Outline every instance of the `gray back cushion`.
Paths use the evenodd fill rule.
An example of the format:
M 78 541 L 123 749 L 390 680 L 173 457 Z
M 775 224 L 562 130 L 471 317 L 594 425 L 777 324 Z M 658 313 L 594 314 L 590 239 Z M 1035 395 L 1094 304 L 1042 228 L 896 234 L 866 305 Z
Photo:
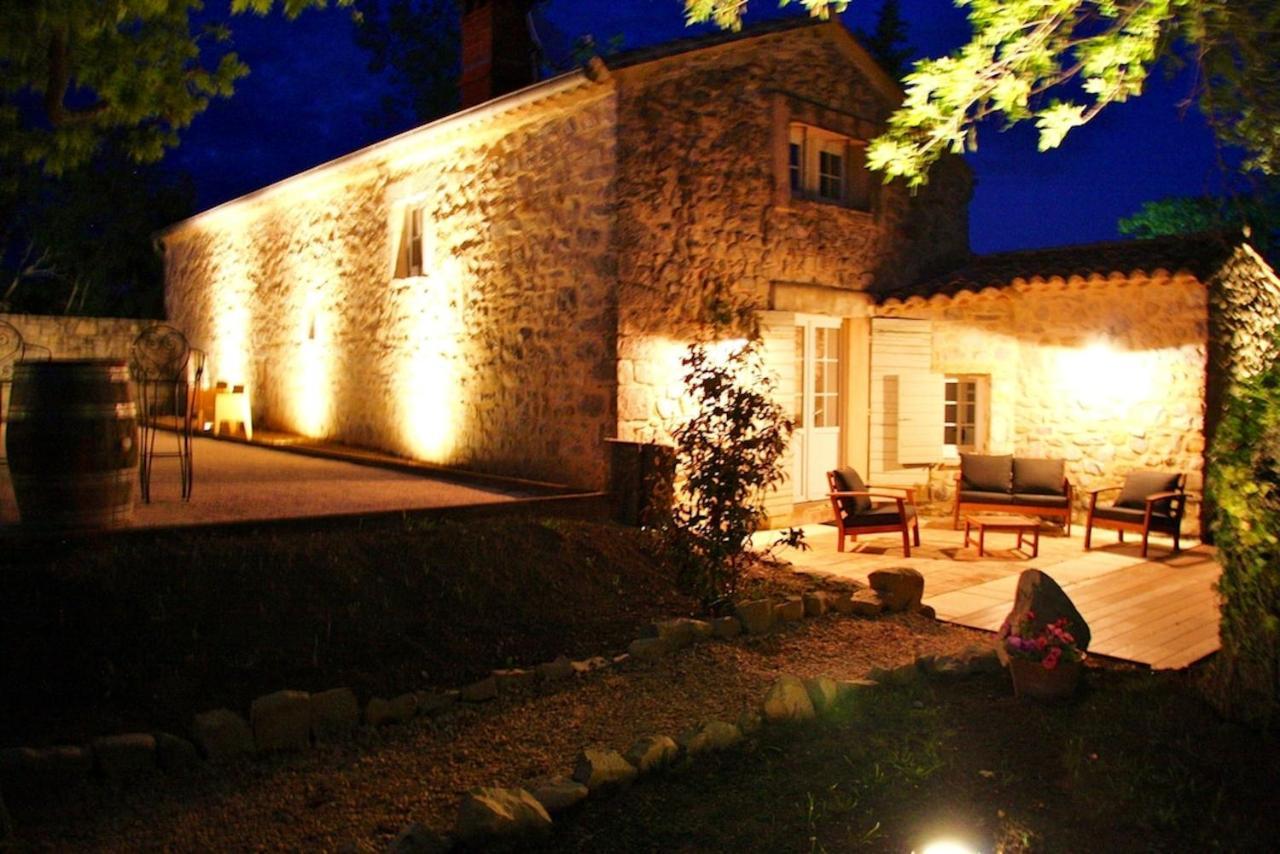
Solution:
M 994 492 L 1009 493 L 1012 489 L 1012 455 L 986 455 L 970 454 L 961 452 L 961 461 L 962 489 L 968 491 Z
M 1049 495 L 1064 495 L 1064 460 L 1050 459 L 1013 458 L 1013 492 L 1020 494 Z
M 851 467 L 845 467 L 835 470 L 836 479 L 839 486 L 839 491 L 865 491 L 867 487 L 858 473 Z M 846 513 L 855 514 L 866 512 L 872 508 L 872 500 L 867 496 L 859 496 L 854 498 L 841 499 L 843 507 Z
M 1145 509 L 1145 500 L 1148 495 L 1177 490 L 1181 474 L 1150 471 L 1135 471 L 1127 474 L 1120 494 L 1114 506 L 1136 509 Z M 1153 508 L 1153 512 L 1168 514 L 1171 510 L 1171 501 L 1166 500 L 1157 503 Z

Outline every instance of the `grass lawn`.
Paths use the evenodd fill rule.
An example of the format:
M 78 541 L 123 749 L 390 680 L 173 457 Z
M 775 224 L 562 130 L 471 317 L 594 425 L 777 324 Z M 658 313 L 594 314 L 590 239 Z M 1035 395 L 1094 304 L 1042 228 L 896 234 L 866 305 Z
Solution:
M 664 777 L 645 780 L 614 799 L 592 802 L 559 822 L 542 851 L 922 851 L 930 841 L 953 838 L 978 851 L 1272 851 L 1280 828 L 1280 757 L 1273 739 L 1218 719 L 1188 685 L 1186 675 L 1092 668 L 1079 698 L 1067 705 L 1045 706 L 1014 698 L 1006 674 L 862 693 L 827 720 L 811 725 L 767 728 L 741 748 L 674 769 Z

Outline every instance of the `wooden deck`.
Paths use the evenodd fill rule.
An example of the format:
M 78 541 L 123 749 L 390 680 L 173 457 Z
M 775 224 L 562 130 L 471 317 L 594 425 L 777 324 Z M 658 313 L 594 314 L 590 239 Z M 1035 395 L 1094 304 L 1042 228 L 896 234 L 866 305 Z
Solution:
M 1218 650 L 1218 599 L 1213 587 L 1221 572 L 1211 547 L 1192 544 L 1177 555 L 1170 555 L 1168 541 L 1154 537 L 1146 561 L 1135 543 L 1116 544 L 1112 532 L 1095 533 L 1095 550 L 1084 552 L 1081 529 L 1069 537 L 1042 532 L 1038 559 L 1002 546 L 1012 546 L 1014 535 L 989 535 L 987 557 L 978 559 L 975 547 L 963 548 L 963 533 L 950 530 L 950 520 L 930 520 L 922 525 L 922 546 L 904 560 L 899 537 L 875 534 L 858 543 L 855 551 L 836 552 L 834 528 L 820 525 L 804 527 L 810 551 L 787 550 L 780 556 L 792 562 L 796 571 L 841 576 L 863 581 L 874 568 L 911 565 L 926 577 L 925 602 L 935 608 L 939 620 L 996 632 L 1009 612 L 1020 572 L 1032 567 L 1046 572 L 1065 589 L 1092 631 L 1091 653 L 1144 664 L 1156 669 L 1179 669 Z M 756 543 L 767 544 L 773 537 L 761 533 Z

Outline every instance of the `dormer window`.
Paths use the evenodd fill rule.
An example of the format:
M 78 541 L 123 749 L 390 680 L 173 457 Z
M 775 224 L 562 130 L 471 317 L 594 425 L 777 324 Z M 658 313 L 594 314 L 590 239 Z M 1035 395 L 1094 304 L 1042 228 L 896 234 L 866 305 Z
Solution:
M 789 174 L 792 197 L 841 205 L 861 210 L 870 209 L 869 176 L 863 164 L 863 146 L 849 137 L 806 124 L 791 123 L 789 127 Z

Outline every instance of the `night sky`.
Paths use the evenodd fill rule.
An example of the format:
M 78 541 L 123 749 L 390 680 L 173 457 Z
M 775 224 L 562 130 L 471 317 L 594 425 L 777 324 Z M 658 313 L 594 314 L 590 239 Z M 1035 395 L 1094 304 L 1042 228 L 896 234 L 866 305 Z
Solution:
M 994 126 L 979 130 L 979 151 L 967 156 L 977 180 L 971 210 L 971 243 L 977 253 L 1117 238 L 1116 220 L 1135 211 L 1143 201 L 1174 195 L 1201 195 L 1221 185 L 1212 135 L 1194 107 L 1181 108 L 1191 86 L 1187 72 L 1171 79 L 1157 71 L 1141 99 L 1107 108 L 1093 123 L 1070 134 L 1061 149 L 1037 153 L 1034 128 L 1024 126 L 1004 133 Z M 372 128 L 365 119 L 391 85 L 386 78 L 366 71 L 367 55 L 355 45 L 348 10 L 310 11 L 291 23 L 276 15 L 263 19 L 241 16 L 232 21 L 236 49 L 253 70 L 231 99 L 215 102 L 184 135 L 182 146 L 170 155 L 170 163 L 193 174 L 202 210 L 408 128 Z M 600 44 L 621 34 L 624 50 L 689 36 L 678 0 L 550 0 L 539 33 L 552 57 L 565 55 L 574 37 L 591 32 Z M 901 0 L 910 44 L 917 56 L 938 55 L 962 44 L 968 32 L 964 15 L 945 0 Z M 880 0 L 855 0 L 844 19 L 849 27 L 871 29 Z M 776 0 L 753 0 L 749 21 L 779 15 Z

